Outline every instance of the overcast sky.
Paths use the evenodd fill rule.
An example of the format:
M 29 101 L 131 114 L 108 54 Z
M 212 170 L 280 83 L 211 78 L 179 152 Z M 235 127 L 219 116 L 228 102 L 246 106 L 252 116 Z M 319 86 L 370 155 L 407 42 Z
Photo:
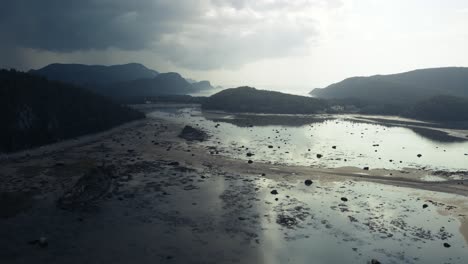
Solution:
M 307 91 L 339 81 L 347 77 L 401 72 L 418 68 L 453 66 L 468 66 L 468 1 L 464 0 L 134 0 L 82 0 L 78 1 L 52 0 L 4 0 L 0 10 L 0 67 L 15 68 L 25 70 L 41 67 L 53 62 L 97 64 L 119 64 L 131 62 L 138 62 L 161 72 L 176 71 L 187 77 L 195 79 L 209 79 L 215 84 L 230 86 L 248 85 L 280 90 L 300 89 Z

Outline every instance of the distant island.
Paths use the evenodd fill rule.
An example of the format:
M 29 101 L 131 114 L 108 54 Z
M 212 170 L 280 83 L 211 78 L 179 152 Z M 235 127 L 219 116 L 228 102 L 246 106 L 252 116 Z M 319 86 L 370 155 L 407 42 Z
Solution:
M 0 70 L 0 117 L 2 121 L 2 128 L 0 132 L 0 153 L 7 153 L 34 147 L 109 129 L 129 121 L 144 118 L 144 114 L 124 106 L 119 105 L 104 97 L 74 85 L 56 81 L 52 81 L 34 75 L 13 70 Z

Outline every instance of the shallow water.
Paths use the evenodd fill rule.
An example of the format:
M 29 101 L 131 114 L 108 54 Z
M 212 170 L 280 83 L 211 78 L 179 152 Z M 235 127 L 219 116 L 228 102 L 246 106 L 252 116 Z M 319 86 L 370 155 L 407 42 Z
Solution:
M 296 218 L 297 224 L 280 228 L 274 221 L 263 221 L 264 239 L 270 241 L 268 254 L 271 258 L 268 263 L 286 263 L 291 259 L 295 263 L 364 263 L 368 260 L 374 258 L 384 263 L 462 263 L 468 256 L 465 240 L 458 231 L 459 221 L 451 217 L 438 214 L 437 209 L 445 206 L 440 204 L 434 205 L 421 199 L 410 189 L 377 185 L 379 184 L 347 182 L 322 185 L 318 181 L 308 188 L 301 182 L 289 186 L 272 181 L 265 181 L 264 185 L 278 190 L 279 194 L 274 196 L 265 191 L 265 198 L 270 201 L 275 213 L 273 219 L 280 215 Z M 449 249 L 442 246 L 445 241 L 452 245 Z M 349 201 L 343 202 L 340 197 L 346 197 Z M 424 210 L 422 204 L 429 204 Z M 279 202 L 273 199 L 279 197 Z
M 448 204 L 434 203 L 421 197 L 429 196 L 455 200 L 460 196 L 363 182 L 326 182 L 314 181 L 311 186 L 305 186 L 302 180 L 278 181 L 259 176 L 225 175 L 221 177 L 211 175 L 199 190 L 173 197 L 177 204 L 186 204 L 188 209 L 181 210 L 182 215 L 191 215 L 204 214 L 209 216 L 212 229 L 222 228 L 227 234 L 216 234 L 218 238 L 230 233 L 231 237 L 227 242 L 218 241 L 227 252 L 239 252 L 237 258 L 240 263 L 366 263 L 373 258 L 385 263 L 463 263 L 468 257 L 467 244 L 458 229 L 460 225 L 459 220 L 448 215 L 442 215 L 437 211 L 446 209 Z M 201 197 L 210 197 L 206 204 L 194 206 L 189 205 L 194 201 L 199 201 Z M 245 238 L 242 250 L 238 248 L 237 239 Z M 272 190 L 277 190 L 277 195 L 270 194 Z M 444 243 L 450 243 L 450 248 L 444 247 Z M 233 239 L 237 242 L 230 245 Z
M 151 112 L 149 116 L 168 119 L 180 123 L 202 128 L 214 136 L 202 144 L 209 146 L 215 146 L 219 154 L 226 155 L 241 159 L 284 164 L 334 168 L 348 166 L 393 169 L 418 168 L 436 170 L 468 170 L 468 141 L 454 142 L 443 142 L 425 137 L 408 128 L 402 127 L 391 127 L 375 124 L 353 122 L 341 118 L 329 120 L 312 120 L 308 123 L 300 122 L 294 126 L 288 125 L 267 125 L 239 126 L 231 123 L 234 116 L 225 115 L 225 119 L 218 119 L 214 122 L 206 118 L 198 108 L 183 108 L 182 109 L 162 110 Z M 247 153 L 255 154 L 247 158 Z M 323 155 L 318 159 L 317 154 Z M 295 117 L 288 117 L 293 121 Z

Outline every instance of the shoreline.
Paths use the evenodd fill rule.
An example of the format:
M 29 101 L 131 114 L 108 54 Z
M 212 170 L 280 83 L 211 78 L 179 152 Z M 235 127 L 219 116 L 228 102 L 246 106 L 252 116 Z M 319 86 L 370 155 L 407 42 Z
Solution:
M 89 134 L 84 135 L 73 139 L 69 139 L 58 142 L 37 147 L 33 148 L 10 153 L 0 153 L 0 163 L 5 161 L 24 158 L 32 158 L 36 157 L 40 155 L 49 155 L 55 152 L 61 152 L 71 148 L 93 143 L 102 139 L 107 136 L 110 136 L 116 133 L 120 133 L 127 129 L 130 129 L 138 127 L 138 125 L 143 123 L 148 119 L 143 117 L 143 119 L 132 121 L 112 128 L 107 130 L 95 133 Z

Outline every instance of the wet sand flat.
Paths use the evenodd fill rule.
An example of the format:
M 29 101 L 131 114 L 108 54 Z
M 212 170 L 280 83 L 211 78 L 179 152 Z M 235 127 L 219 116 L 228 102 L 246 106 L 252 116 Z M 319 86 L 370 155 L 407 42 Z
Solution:
M 256 161 L 249 163 L 230 154 L 211 141 L 205 142 L 187 141 L 178 137 L 184 125 L 176 122 L 150 117 L 144 120 L 127 125 L 83 142 L 79 140 L 65 147 L 47 147 L 1 160 L 0 208 L 2 212 L 0 220 L 0 263 L 305 263 L 366 263 L 374 259 L 384 263 L 464 263 L 468 257 L 466 217 L 468 210 L 468 188 L 464 179 L 454 179 L 447 176 L 444 181 L 425 181 L 421 179 L 432 171 L 413 169 L 374 169 L 366 170 L 356 167 L 327 168 Z M 46 243 L 38 242 L 41 236 Z

